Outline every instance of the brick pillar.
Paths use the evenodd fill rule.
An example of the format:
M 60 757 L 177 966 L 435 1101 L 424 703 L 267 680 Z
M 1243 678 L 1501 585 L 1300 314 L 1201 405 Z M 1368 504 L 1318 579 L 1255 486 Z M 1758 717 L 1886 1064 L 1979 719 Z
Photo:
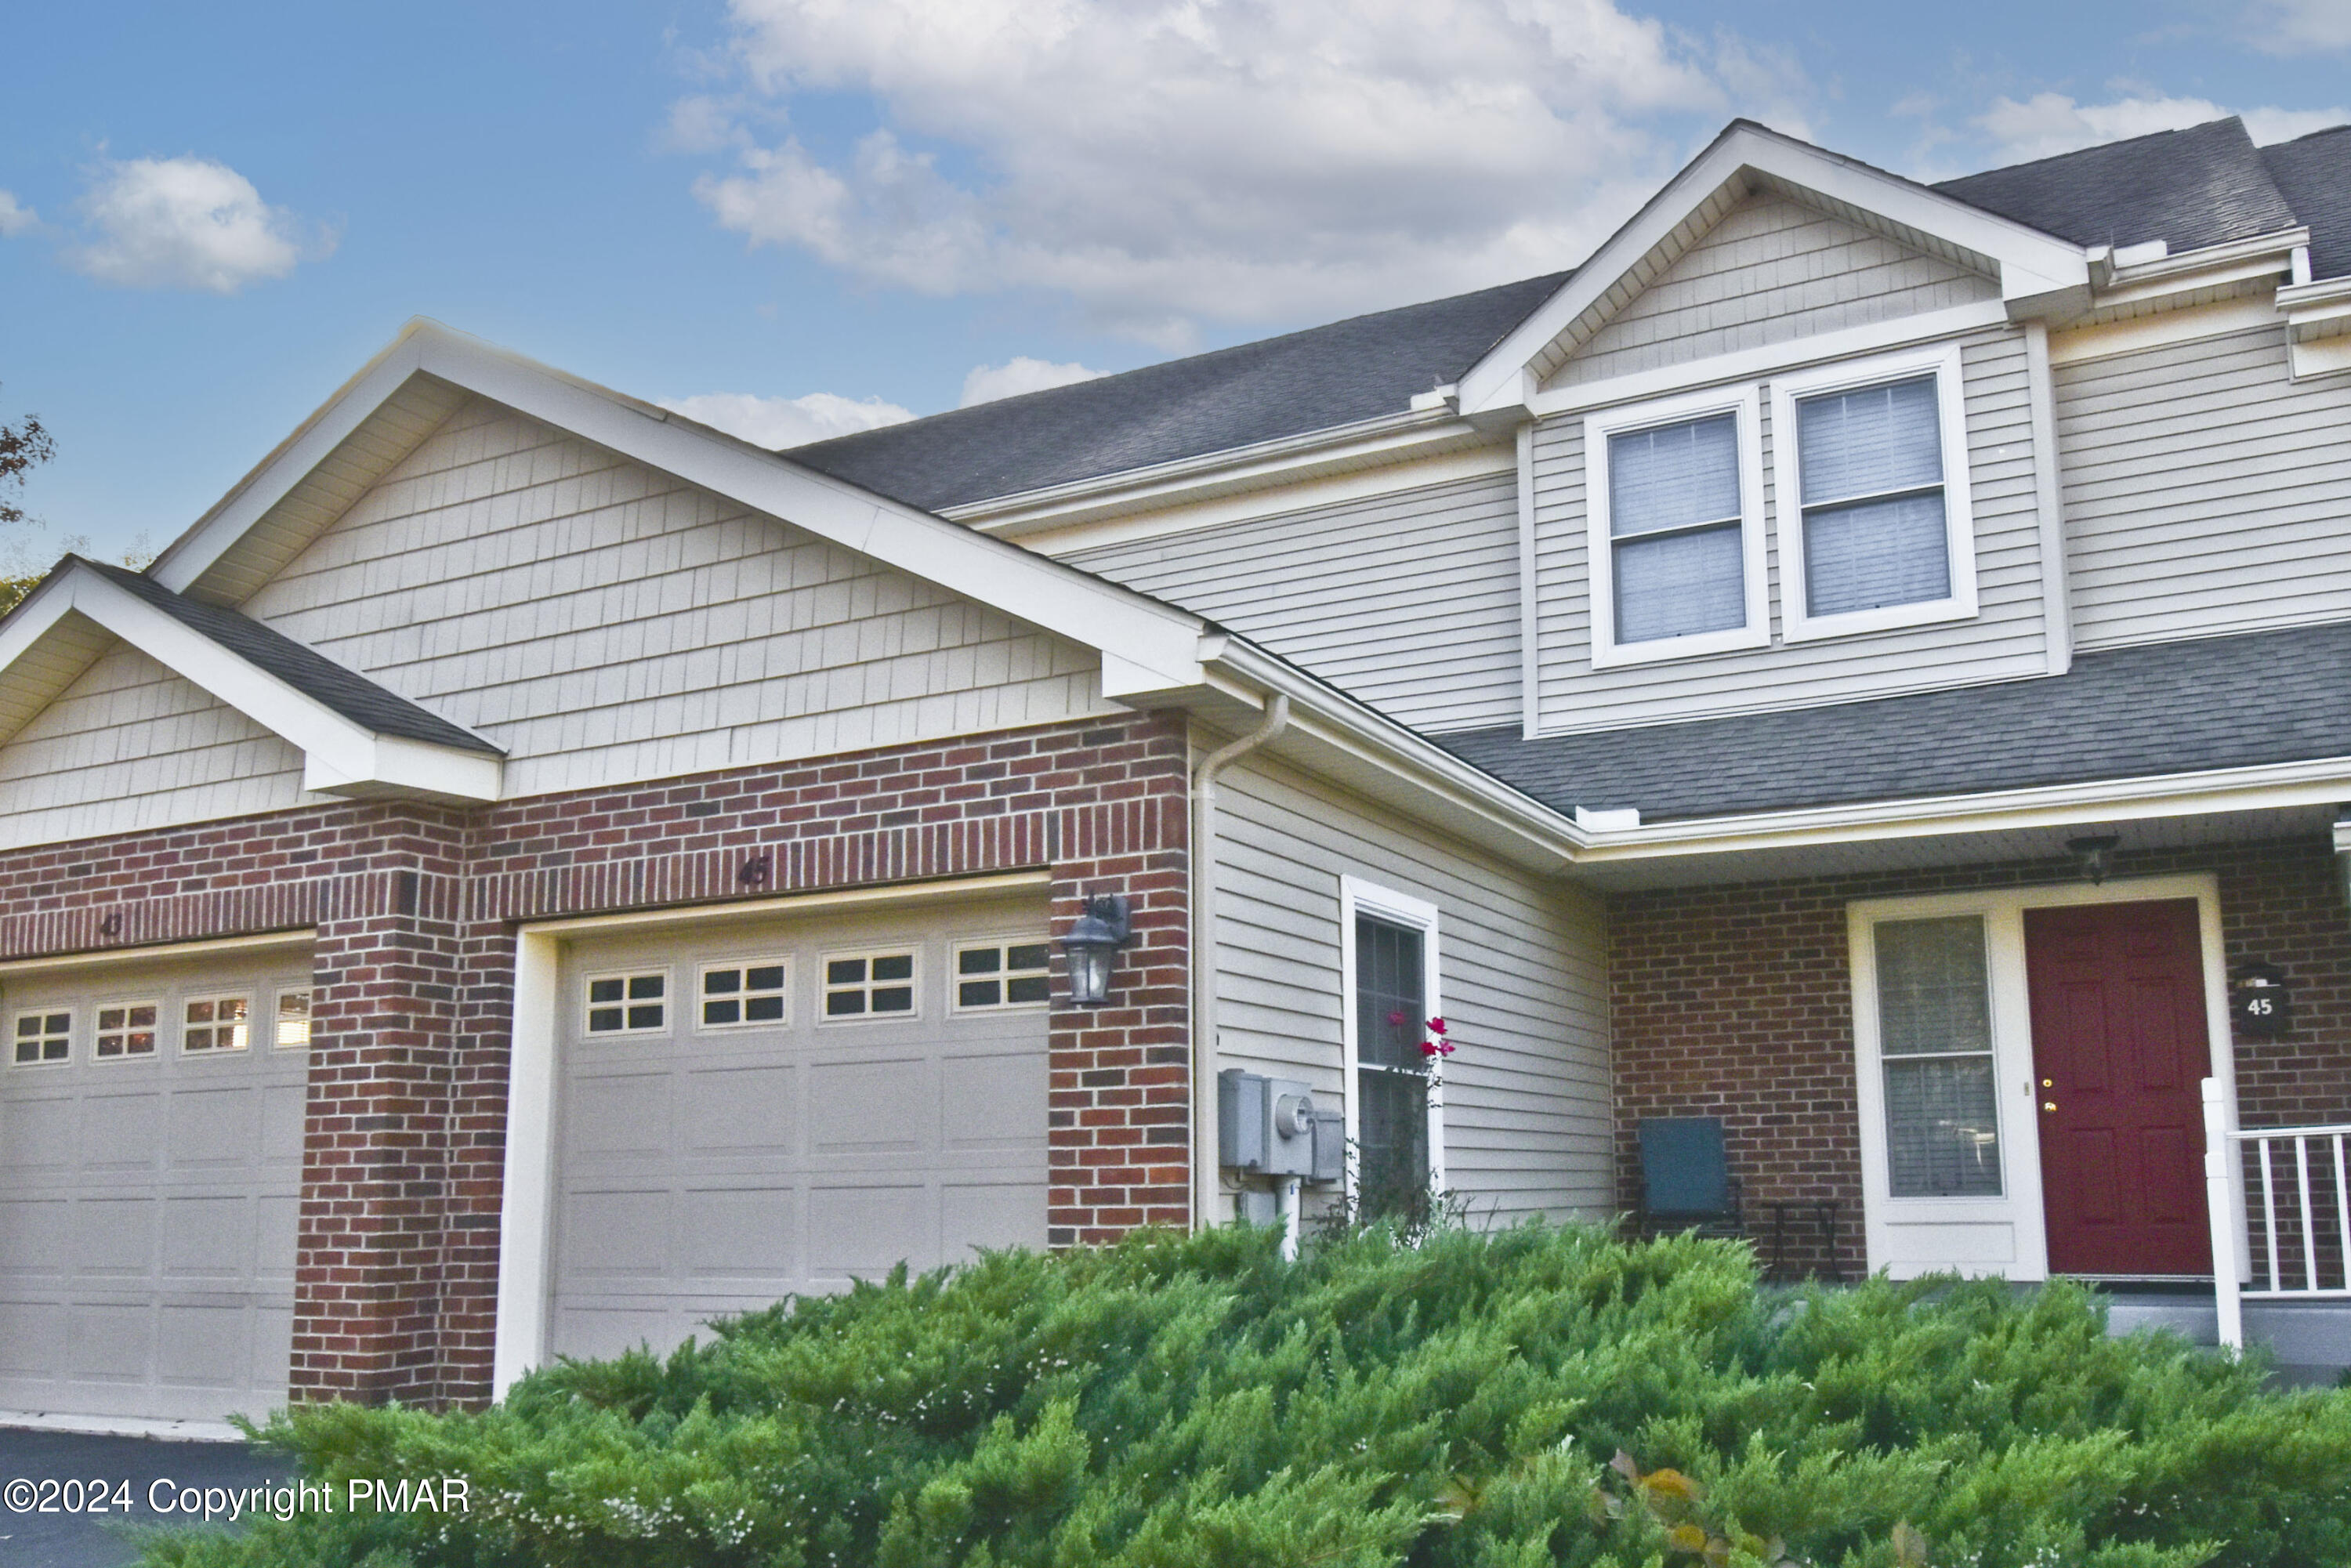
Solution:
M 1077 777 L 1106 795 L 1128 797 L 1112 804 L 1071 807 L 1055 814 L 1051 910 L 1056 978 L 1050 1020 L 1049 1244 L 1057 1248 L 1111 1241 L 1142 1224 L 1189 1225 L 1191 1185 L 1190 1138 L 1188 784 L 1183 731 L 1170 724 L 1155 735 L 1123 737 L 1085 762 Z M 1082 911 L 1084 898 L 1107 893 L 1127 897 L 1135 942 L 1120 955 L 1104 1006 L 1081 1007 L 1070 1003 L 1059 941 Z
M 324 894 L 317 937 L 290 1391 L 295 1400 L 436 1401 L 449 1105 L 463 983 L 460 914 L 465 836 L 462 816 L 419 806 L 388 804 L 358 811 L 337 847 L 337 877 Z

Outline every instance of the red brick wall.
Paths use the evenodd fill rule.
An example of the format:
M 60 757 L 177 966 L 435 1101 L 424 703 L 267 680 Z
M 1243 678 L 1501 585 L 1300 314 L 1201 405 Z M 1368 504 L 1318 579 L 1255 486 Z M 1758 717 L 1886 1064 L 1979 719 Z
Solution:
M 316 925 L 315 1010 L 298 1274 L 295 1395 L 465 1404 L 487 1395 L 493 1343 L 515 925 L 523 921 L 1027 869 L 1048 869 L 1057 936 L 1092 894 L 1128 895 L 1139 942 L 1120 962 L 1112 1006 L 1050 1011 L 1049 1239 L 1056 1246 L 1107 1239 L 1147 1220 L 1183 1225 L 1190 1218 L 1186 742 L 1181 721 L 1143 715 L 497 804 L 468 811 L 377 803 L 339 804 L 193 828 L 0 853 L 0 956 L 17 958 Z
M 1750 1226 L 1769 1250 L 1771 1200 L 1836 1200 L 1841 1209 L 1833 1249 L 1807 1210 L 1797 1214 L 1785 1239 L 1787 1268 L 1851 1276 L 1865 1269 L 1845 905 L 1854 900 L 2065 881 L 2076 875 L 2070 863 L 2040 862 L 1876 876 L 1802 879 L 1620 894 L 1609 901 L 1619 1202 L 1632 1207 L 1638 1196 L 1637 1121 L 1655 1115 L 1722 1116 L 1733 1170 L 1744 1182 Z M 2229 967 L 2263 960 L 2285 968 L 2294 992 L 2294 1024 L 2282 1040 L 2236 1042 L 2241 1113 L 2245 1124 L 2306 1124 L 2351 1119 L 2351 929 L 2329 841 L 2317 838 L 2119 856 L 2115 876 L 2217 872 Z

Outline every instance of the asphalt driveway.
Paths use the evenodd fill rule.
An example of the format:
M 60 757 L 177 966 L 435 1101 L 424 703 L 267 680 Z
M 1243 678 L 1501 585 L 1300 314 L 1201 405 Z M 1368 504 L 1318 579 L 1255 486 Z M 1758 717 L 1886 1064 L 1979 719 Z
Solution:
M 232 1491 L 284 1481 L 293 1474 L 290 1460 L 257 1454 L 243 1443 L 174 1441 L 0 1427 L 0 1563 L 10 1568 L 118 1568 L 135 1561 L 135 1553 L 120 1533 L 120 1526 L 185 1522 L 180 1500 L 213 1488 Z M 101 1492 L 105 1511 L 94 1511 L 93 1493 Z

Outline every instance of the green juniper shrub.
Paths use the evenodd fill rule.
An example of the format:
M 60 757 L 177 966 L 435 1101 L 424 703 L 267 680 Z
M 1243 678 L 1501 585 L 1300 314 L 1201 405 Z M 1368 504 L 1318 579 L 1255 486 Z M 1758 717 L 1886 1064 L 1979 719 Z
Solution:
M 2094 1296 L 2064 1283 L 2030 1293 L 1947 1279 L 1796 1291 L 1762 1290 L 1743 1246 L 1681 1237 L 1627 1243 L 1598 1230 L 1342 1234 L 1290 1265 L 1266 1232 L 1145 1233 L 1097 1251 L 993 1254 L 966 1269 L 869 1285 L 740 1317 L 664 1360 L 643 1353 L 536 1373 L 491 1411 L 449 1415 L 336 1406 L 298 1408 L 265 1431 L 314 1479 L 467 1477 L 469 1512 L 263 1519 L 243 1536 L 151 1536 L 146 1561 L 183 1568 L 1546 1568 L 1552 1564 L 1672 1568 L 2335 1568 L 2351 1562 L 2351 1392 L 2263 1393 L 2263 1369 L 2156 1334 L 2108 1339 Z

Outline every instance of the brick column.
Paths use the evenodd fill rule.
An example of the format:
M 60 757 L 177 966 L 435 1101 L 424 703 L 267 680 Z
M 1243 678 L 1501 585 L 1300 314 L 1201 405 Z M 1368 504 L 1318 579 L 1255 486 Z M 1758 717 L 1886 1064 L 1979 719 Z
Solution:
M 313 1008 L 289 1392 L 296 1400 L 435 1401 L 442 1392 L 437 1340 L 441 1327 L 449 1108 L 464 984 L 461 915 L 466 842 L 463 818 L 425 807 L 384 805 L 356 812 L 344 844 L 350 857 L 323 897 L 315 946 Z

